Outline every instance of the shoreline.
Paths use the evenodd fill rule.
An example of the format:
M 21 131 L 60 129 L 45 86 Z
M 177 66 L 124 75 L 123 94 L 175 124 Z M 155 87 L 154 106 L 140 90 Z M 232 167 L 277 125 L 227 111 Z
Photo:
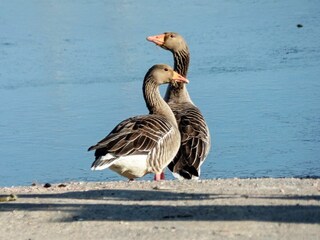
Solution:
M 75 182 L 56 184 L 46 188 L 41 185 L 13 187 L 0 187 L 0 197 L 12 195 L 18 196 L 16 200 L 8 202 L 0 202 L 0 239 L 60 239 L 121 239 L 129 237 L 135 239 L 149 239 L 157 234 L 168 239 L 246 239 L 250 238 L 269 239 L 319 239 L 320 225 L 320 179 L 306 178 L 262 178 L 246 179 L 235 178 L 231 179 L 222 179 L 191 181 L 168 180 L 159 182 L 149 181 Z
M 120 179 L 106 179 L 105 181 L 89 180 L 84 179 L 78 180 L 55 181 L 37 181 L 31 182 L 27 184 L 9 185 L 0 186 L 0 191 L 1 189 L 14 188 L 19 188 L 37 186 L 44 186 L 45 184 L 49 184 L 53 186 L 55 186 L 60 184 L 64 184 L 89 183 L 87 184 L 94 183 L 124 183 L 128 182 L 125 177 L 119 176 Z M 256 177 L 229 177 L 207 178 L 202 178 L 198 180 L 181 180 L 184 181 L 192 181 L 201 182 L 209 181 L 232 180 L 255 180 L 272 179 L 276 180 L 287 179 L 297 179 L 304 180 L 311 179 L 315 180 L 320 179 L 320 176 L 314 175 L 308 175 L 304 176 L 290 176 L 270 177 L 266 176 Z M 154 182 L 154 180 L 153 179 L 149 179 L 138 178 L 132 182 Z M 166 179 L 164 180 L 168 182 L 175 181 L 182 181 L 173 177 L 171 178 Z

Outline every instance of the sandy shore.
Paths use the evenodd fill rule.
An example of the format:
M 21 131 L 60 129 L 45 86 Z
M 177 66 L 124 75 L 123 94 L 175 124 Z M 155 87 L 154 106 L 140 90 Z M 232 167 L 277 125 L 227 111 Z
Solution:
M 1 199 L 0 206 L 0 239 L 127 239 L 201 239 L 320 239 L 320 179 L 236 179 L 189 181 L 174 181 L 152 182 L 147 181 L 125 182 L 83 182 L 55 184 L 48 188 L 39 185 L 27 187 L 20 187 L 0 188 Z M 16 195 L 17 199 L 13 201 L 3 201 L 11 194 Z

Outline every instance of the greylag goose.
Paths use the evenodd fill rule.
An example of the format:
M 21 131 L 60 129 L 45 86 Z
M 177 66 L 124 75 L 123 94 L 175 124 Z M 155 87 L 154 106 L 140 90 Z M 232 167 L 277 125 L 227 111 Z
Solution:
M 173 111 L 178 123 L 179 128 L 181 135 L 181 145 L 177 154 L 172 162 L 167 167 L 172 171 L 174 176 L 180 179 L 197 179 L 200 175 L 200 168 L 209 153 L 210 147 L 210 133 L 206 122 L 200 110 L 193 103 L 189 95 L 185 85 L 178 83 L 177 85 L 169 84 L 165 96 L 165 100 L 169 105 Z M 163 34 L 147 37 L 147 40 L 154 43 L 162 48 L 172 52 L 174 60 L 174 70 L 186 78 L 189 65 L 190 55 L 187 43 L 179 33 L 167 32 Z
M 180 145 L 180 135 L 175 117 L 171 109 L 161 96 L 159 90 L 159 85 L 167 83 L 175 84 L 182 83 L 188 83 L 188 80 L 177 73 L 169 66 L 164 64 L 159 64 L 151 67 L 145 76 L 143 84 L 143 92 L 146 105 L 149 111 L 149 115 L 136 116 L 127 119 L 118 124 L 107 136 L 95 145 L 90 147 L 87 151 L 95 150 L 95 161 L 92 163 L 91 170 L 100 170 L 108 168 L 129 179 L 139 178 L 149 173 L 156 173 L 156 180 L 160 180 L 160 175 L 165 167 L 172 161 L 178 150 Z

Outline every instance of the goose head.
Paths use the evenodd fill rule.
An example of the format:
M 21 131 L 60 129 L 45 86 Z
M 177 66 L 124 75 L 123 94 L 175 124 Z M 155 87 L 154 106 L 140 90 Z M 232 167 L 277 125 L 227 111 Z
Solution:
M 168 65 L 166 64 L 157 64 L 152 67 L 149 70 L 146 75 L 145 79 L 149 79 L 152 78 L 154 82 L 155 81 L 157 85 L 160 85 L 168 83 L 174 84 L 177 83 L 187 83 L 190 81 L 189 80 L 176 72 Z
M 188 49 L 187 44 L 183 37 L 179 34 L 174 32 L 165 32 L 165 33 L 157 35 L 147 37 L 147 40 L 154 43 L 164 49 L 168 50 L 172 52 L 178 52 L 183 50 Z

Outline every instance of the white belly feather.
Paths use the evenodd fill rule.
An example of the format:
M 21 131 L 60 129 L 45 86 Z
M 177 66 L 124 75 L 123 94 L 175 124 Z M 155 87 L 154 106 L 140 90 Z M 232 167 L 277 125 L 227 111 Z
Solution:
M 106 160 L 107 163 L 101 166 L 93 167 L 90 169 L 95 170 L 102 170 L 108 168 L 116 172 L 121 175 L 126 177 L 130 179 L 135 178 L 141 177 L 148 173 L 147 159 L 148 155 L 149 154 L 138 154 L 134 155 L 122 156 L 117 158 L 112 154 L 109 153 L 101 157 L 101 160 Z M 109 159 L 112 160 L 108 162 Z

